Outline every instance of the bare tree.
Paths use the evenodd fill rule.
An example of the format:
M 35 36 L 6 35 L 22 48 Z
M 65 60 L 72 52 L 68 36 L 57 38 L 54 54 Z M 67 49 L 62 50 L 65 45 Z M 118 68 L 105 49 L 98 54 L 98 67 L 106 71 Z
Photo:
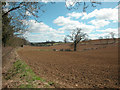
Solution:
M 100 43 L 101 45 L 103 37 L 99 37 Z
M 71 40 L 72 42 L 73 40 L 74 50 L 75 51 L 76 51 L 77 45 L 80 41 L 84 40 L 87 36 L 87 34 L 82 32 L 82 29 L 78 28 L 77 28 L 73 30 L 72 35 L 68 35 L 68 36 Z
M 115 33 L 114 32 L 110 32 L 111 37 L 114 41 L 114 44 L 116 40 L 115 36 Z

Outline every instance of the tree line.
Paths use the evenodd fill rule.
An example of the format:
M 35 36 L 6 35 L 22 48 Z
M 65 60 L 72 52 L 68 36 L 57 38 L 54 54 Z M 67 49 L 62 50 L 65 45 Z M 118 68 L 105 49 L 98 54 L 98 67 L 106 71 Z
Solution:
M 28 43 L 27 42 L 24 38 L 21 37 L 21 38 L 16 35 L 15 32 L 15 28 L 14 30 L 15 26 L 11 25 L 11 19 L 12 17 L 7 16 L 9 15 L 4 15 L 6 16 L 2 17 L 2 44 L 4 47 L 8 46 L 17 47 L 15 46 L 20 46 Z M 2 14 L 6 14 L 5 13 L 2 9 Z M 1 4 L 4 5 L 4 3 Z

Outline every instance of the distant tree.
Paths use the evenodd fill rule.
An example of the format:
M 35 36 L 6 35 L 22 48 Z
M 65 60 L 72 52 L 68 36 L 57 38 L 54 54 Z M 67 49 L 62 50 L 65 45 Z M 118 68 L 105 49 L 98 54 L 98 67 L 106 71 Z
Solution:
M 100 36 L 99 38 L 101 45 L 102 43 L 102 39 L 104 38 Z
M 72 35 L 68 35 L 68 36 L 71 40 L 72 42 L 73 40 L 74 50 L 75 51 L 76 51 L 77 45 L 80 41 L 84 40 L 87 36 L 87 34 L 82 32 L 82 29 L 78 28 L 77 28 L 73 30 Z
M 55 42 L 56 41 L 51 41 L 50 44 L 51 42 L 51 46 L 53 46 Z
M 105 36 L 106 42 L 107 45 L 109 42 L 109 38 L 111 38 L 107 35 Z
M 68 41 L 67 37 L 64 38 L 64 43 L 67 43 Z
M 116 42 L 115 33 L 114 32 L 110 32 L 111 37 L 114 41 L 114 44 Z

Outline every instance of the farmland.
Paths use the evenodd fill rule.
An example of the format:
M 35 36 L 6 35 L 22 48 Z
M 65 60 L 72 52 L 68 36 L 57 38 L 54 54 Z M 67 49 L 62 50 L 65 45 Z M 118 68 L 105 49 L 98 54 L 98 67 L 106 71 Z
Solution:
M 2 29 L 1 36 L 1 51 L 0 51 L 2 59 L 0 72 L 2 73 L 1 79 L 2 89 L 19 88 L 79 88 L 103 88 L 103 89 L 107 88 L 111 88 L 120 89 L 120 81 L 119 83 L 120 78 L 119 71 L 120 73 L 118 62 L 120 42 L 120 35 L 118 22 L 120 22 L 118 18 L 118 12 L 120 8 L 120 3 L 116 2 L 99 2 L 90 0 L 86 1 L 69 0 L 65 0 L 65 2 L 59 2 L 47 0 L 42 0 L 39 2 L 13 2 L 5 1 L 1 3 L 2 10 L 1 19 L 2 21 L 0 25 Z
M 32 69 L 35 73 L 37 75 L 47 80 L 52 82 L 54 87 L 61 88 L 98 88 L 118 88 L 118 43 L 112 44 L 96 44 L 94 43 L 99 43 L 99 41 L 95 41 L 91 43 L 93 44 L 79 44 L 76 52 L 72 51 L 59 51 L 60 48 L 61 49 L 69 49 L 73 50 L 73 48 L 70 43 L 58 45 L 46 47 L 42 47 L 24 46 L 24 47 L 17 50 L 18 55 L 20 56 L 21 60 L 24 60 Z M 57 49 L 58 51 L 53 51 L 53 49 Z M 103 42 L 105 42 L 104 39 Z

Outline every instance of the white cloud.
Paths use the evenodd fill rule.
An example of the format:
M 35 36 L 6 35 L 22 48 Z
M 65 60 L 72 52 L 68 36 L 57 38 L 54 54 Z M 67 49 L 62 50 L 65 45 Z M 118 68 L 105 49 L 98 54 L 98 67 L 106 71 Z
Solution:
M 108 33 L 109 34 L 111 32 L 115 32 L 113 33 L 118 34 L 118 29 L 114 28 L 116 29 L 112 28 L 108 28 L 104 30 L 95 30 L 98 32 Z
M 72 20 L 70 18 L 66 17 L 66 18 L 62 16 L 59 16 L 58 18 L 53 21 L 53 22 L 59 26 L 63 26 L 63 27 L 58 29 L 61 31 L 65 31 L 66 30 L 70 31 L 74 29 L 79 28 L 84 29 L 82 30 L 86 33 L 90 33 L 95 27 L 92 25 L 87 25 L 83 23 L 78 21 Z
M 71 0 L 67 0 L 66 3 L 66 7 L 71 7 L 72 5 L 72 7 L 77 3 L 75 1 Z
M 40 1 L 46 3 L 50 2 L 54 2 L 54 0 L 42 0 Z
M 59 26 L 70 25 L 76 23 L 80 23 L 77 21 L 70 20 L 70 18 L 68 17 L 65 18 L 64 16 L 59 16 L 58 18 L 53 21 L 53 22 Z
M 41 0 L 41 2 L 48 3 L 50 1 L 48 0 Z
M 120 21 L 120 3 L 118 6 L 118 18 L 119 16 L 118 21 L 119 23 Z
M 30 12 L 28 11 L 26 11 L 26 15 L 31 16 Z
M 72 17 L 70 18 L 75 17 L 77 19 L 81 17 L 83 14 L 84 13 L 71 12 L 73 13 L 68 13 L 67 16 Z
M 92 25 L 95 25 L 96 29 L 97 28 L 103 27 L 109 24 L 111 22 L 104 20 L 98 20 L 94 19 L 96 20 L 92 20 L 88 23 L 94 24 Z
M 104 30 L 97 30 L 96 31 L 94 30 L 99 28 L 100 29 L 100 28 L 110 24 L 110 23 L 114 23 L 118 21 L 118 11 L 117 7 L 115 8 L 104 8 L 99 10 L 97 9 L 92 12 L 87 14 L 88 13 L 79 13 L 75 12 L 69 13 L 66 15 L 69 17 L 60 16 L 54 20 L 54 23 L 58 25 L 59 26 L 63 26 L 57 30 L 63 31 L 68 30 L 66 31 L 70 31 L 76 28 L 82 28 L 83 30 L 83 32 L 87 33 L 90 37 L 92 39 L 96 39 L 100 37 L 100 36 L 105 37 L 103 36 L 109 35 L 110 32 L 114 32 L 116 34 L 115 36 L 116 38 L 118 34 L 118 30 L 117 29 L 109 28 L 108 28 Z M 77 19 L 79 18 L 84 19 L 95 18 L 87 23 L 91 24 L 92 25 L 88 25 L 82 22 L 80 22 L 76 20 L 72 20 L 73 17 Z M 90 34 L 92 33 L 97 33 L 95 34 Z M 112 21 L 114 22 L 111 22 Z
M 8 7 L 9 7 L 9 3 L 7 1 L 5 6 Z
M 8 8 L 4 8 L 3 10 L 4 12 L 8 12 Z
M 3 9 L 4 12 L 8 12 L 9 8 L 9 3 L 7 1 L 6 4 L 4 8 Z
M 48 34 L 50 35 L 43 33 L 45 34 L 34 34 L 36 35 L 29 33 L 27 36 L 28 40 L 31 42 L 44 42 L 49 40 L 50 41 L 63 41 L 63 40 L 65 36 L 66 35 L 53 34 Z
M 28 38 L 29 41 L 34 42 L 43 42 L 47 40 L 52 40 L 56 41 L 63 40 L 64 36 L 64 34 L 63 36 L 64 31 L 59 31 L 54 29 L 50 27 L 44 23 L 43 22 L 39 23 L 34 20 L 29 20 L 28 22 L 27 20 L 27 25 L 29 25 L 29 26 L 28 30 L 30 31 L 28 31 L 23 35 Z
M 34 20 L 29 20 L 28 24 L 30 27 L 29 28 L 29 32 L 33 33 L 37 33 L 41 32 L 39 33 L 46 32 L 50 32 L 61 33 L 65 33 L 63 31 L 59 31 L 54 29 L 43 23 L 44 22 L 39 23 Z
M 97 33 L 99 34 L 89 34 L 89 38 L 93 40 L 95 39 L 99 39 L 99 37 L 103 37 L 103 38 L 109 34 L 107 33 L 99 33 L 101 34 Z
M 108 28 L 104 30 L 96 30 L 96 33 L 94 34 L 89 34 L 90 38 L 93 39 L 99 39 L 99 37 L 101 37 L 105 38 L 105 36 L 109 36 L 111 38 L 110 32 L 111 34 L 111 32 L 115 33 L 115 37 L 118 38 L 118 36 L 120 33 L 119 33 L 117 28 Z
M 88 19 L 94 17 L 96 17 L 96 19 L 101 20 L 113 20 L 115 22 L 119 21 L 118 20 L 118 9 L 116 8 L 111 9 L 113 8 L 104 8 L 99 10 L 97 9 L 96 9 L 92 12 L 88 14 L 86 12 L 82 18 L 83 19 Z
M 119 5 L 115 7 L 116 9 L 120 9 L 120 3 Z
M 53 23 L 58 24 L 56 25 L 61 26 L 58 30 L 54 29 L 51 27 L 42 22 L 42 23 L 35 22 L 35 20 L 29 20 L 28 22 L 24 21 L 25 24 L 29 24 L 30 28 L 28 29 L 30 29 L 28 33 L 26 35 L 29 39 L 31 41 L 37 41 L 35 42 L 39 41 L 54 40 L 56 41 L 63 40 L 65 36 L 64 33 L 65 35 L 64 31 L 68 31 L 70 32 L 74 29 L 79 28 L 83 29 L 83 32 L 87 33 L 91 39 L 96 39 L 100 37 L 100 36 L 105 37 L 103 36 L 109 35 L 110 32 L 114 32 L 116 34 L 116 38 L 118 34 L 118 29 L 108 28 L 104 30 L 96 30 L 96 32 L 95 31 L 95 29 L 97 29 L 105 26 L 109 24 L 111 19 L 113 22 L 113 23 L 118 21 L 118 11 L 117 7 L 113 9 L 111 8 L 104 8 L 99 10 L 97 9 L 90 13 L 89 14 L 85 13 L 78 13 L 76 12 L 68 13 L 67 16 L 68 17 L 60 16 L 53 21 Z M 94 19 L 88 22 L 89 23 L 92 25 L 88 25 L 82 22 L 80 22 L 76 20 L 72 20 L 72 18 L 73 18 L 79 19 L 77 18 L 87 19 L 92 18 L 95 17 Z M 68 3 L 72 5 L 74 6 L 75 5 L 71 2 Z M 94 32 L 96 33 L 97 34 L 90 34 Z M 36 33 L 35 35 L 31 33 Z

